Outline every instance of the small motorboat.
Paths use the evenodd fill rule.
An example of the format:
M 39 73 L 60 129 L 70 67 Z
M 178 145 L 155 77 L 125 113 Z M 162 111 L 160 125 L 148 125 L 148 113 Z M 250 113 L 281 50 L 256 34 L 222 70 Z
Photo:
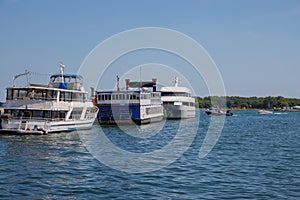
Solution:
M 258 113 L 261 114 L 273 114 L 273 112 L 268 110 L 258 110 Z
M 221 110 L 216 107 L 213 107 L 205 111 L 207 115 L 223 116 L 231 116 L 234 114 L 229 110 L 225 111 L 227 112 Z

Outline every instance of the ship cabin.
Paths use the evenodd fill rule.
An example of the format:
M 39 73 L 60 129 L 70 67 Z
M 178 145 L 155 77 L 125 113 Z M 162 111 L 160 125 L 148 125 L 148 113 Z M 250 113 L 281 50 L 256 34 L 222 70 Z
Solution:
M 50 77 L 50 83 L 47 85 L 34 84 L 30 84 L 27 86 L 18 87 L 16 86 L 7 88 L 6 100 L 34 100 L 55 101 L 67 101 L 84 102 L 86 99 L 86 93 L 83 88 L 82 81 L 82 76 L 74 74 L 65 74 L 62 76 L 61 74 L 57 74 Z
M 131 83 L 129 79 L 126 79 L 126 90 L 124 91 L 116 90 L 118 91 L 104 91 L 96 92 L 96 104 L 106 105 L 115 104 L 119 104 L 123 105 L 128 104 L 161 104 L 161 93 L 156 91 L 156 79 L 153 80 L 149 82 L 132 82 Z

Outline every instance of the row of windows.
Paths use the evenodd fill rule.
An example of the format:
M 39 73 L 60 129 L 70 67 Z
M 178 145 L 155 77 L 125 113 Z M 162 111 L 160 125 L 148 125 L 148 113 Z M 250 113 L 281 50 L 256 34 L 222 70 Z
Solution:
M 50 119 L 65 118 L 67 111 L 51 111 L 31 110 L 27 110 L 9 109 L 5 109 L 5 113 L 7 114 L 11 114 L 14 118 L 41 118 Z
M 7 100 L 21 99 L 26 100 L 56 100 L 59 92 L 59 100 L 62 101 L 84 101 L 85 99 L 85 94 L 83 93 L 77 93 L 58 91 L 54 90 L 38 89 L 8 89 L 7 92 Z
M 111 100 L 133 100 L 146 99 L 150 99 L 150 94 L 102 94 L 98 95 L 98 97 L 99 102 L 100 101 Z
M 182 105 L 189 106 L 190 106 L 194 107 L 195 105 L 195 103 L 191 102 L 182 102 Z M 164 105 L 174 105 L 174 102 L 165 102 L 167 101 L 163 102 Z
M 153 92 L 152 94 L 151 92 L 151 97 L 154 98 L 160 98 L 161 96 L 159 92 Z
M 189 93 L 181 92 L 162 92 L 161 96 L 177 96 L 190 97 L 190 94 Z
M 150 115 L 153 114 L 162 113 L 162 108 L 160 107 L 155 107 L 151 108 L 146 108 L 146 114 Z
M 15 118 L 29 118 L 48 119 L 65 119 L 66 115 L 68 111 L 50 111 L 42 110 L 44 111 L 38 110 L 27 110 L 9 109 L 5 109 L 5 113 L 8 114 L 12 115 Z M 81 108 L 77 110 L 73 110 L 70 116 L 70 119 L 80 119 L 82 112 Z

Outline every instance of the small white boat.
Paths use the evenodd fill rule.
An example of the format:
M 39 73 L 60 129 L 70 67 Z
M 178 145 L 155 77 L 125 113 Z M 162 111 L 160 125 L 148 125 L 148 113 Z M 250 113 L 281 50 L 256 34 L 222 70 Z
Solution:
M 179 79 L 177 76 L 175 79 L 175 86 L 169 87 L 162 87 L 161 90 L 161 98 L 163 103 L 165 115 L 167 119 L 177 119 L 194 118 L 195 116 L 195 100 L 196 99 L 191 96 L 191 91 L 189 88 L 183 87 L 178 87 Z
M 261 114 L 273 114 L 273 111 L 265 110 L 258 110 L 258 113 Z
M 217 116 L 231 116 L 234 114 L 229 110 L 225 111 L 227 112 L 221 110 L 217 107 L 213 107 L 209 109 L 204 112 L 208 115 Z
M 47 85 L 28 84 L 27 86 L 15 86 L 7 88 L 7 95 L 4 110 L 4 114 L 1 115 L 2 126 L 1 133 L 26 134 L 46 134 L 55 132 L 72 131 L 82 129 L 90 129 L 97 115 L 98 108 L 94 106 L 92 101 L 86 99 L 87 92 L 85 92 L 82 83 L 82 76 L 75 74 L 64 74 L 64 65 L 60 64 L 61 69 L 59 74 L 55 74 L 50 77 L 50 83 Z M 15 76 L 14 79 L 24 75 L 28 76 L 29 72 Z

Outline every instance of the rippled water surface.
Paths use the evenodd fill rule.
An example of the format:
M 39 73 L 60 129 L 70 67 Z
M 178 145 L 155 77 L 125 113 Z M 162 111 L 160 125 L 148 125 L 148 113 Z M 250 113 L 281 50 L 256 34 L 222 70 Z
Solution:
M 91 131 L 64 133 L 41 136 L 12 136 L 6 135 L 0 136 L 0 199 L 158 199 L 300 199 L 300 113 L 281 113 L 270 115 L 260 115 L 253 111 L 235 111 L 233 117 L 227 117 L 221 136 L 212 151 L 205 158 L 199 159 L 199 151 L 208 128 L 210 119 L 203 111 L 199 111 L 200 119 L 199 127 L 195 138 L 191 138 L 192 143 L 183 154 L 174 162 L 158 170 L 141 173 L 128 173 L 124 171 L 119 171 L 104 164 L 88 151 L 80 135 L 88 136 L 97 134 L 102 130 L 112 144 L 127 152 L 147 154 L 162 148 L 171 143 L 176 137 L 176 131 L 179 127 L 179 120 L 173 120 L 151 126 L 141 127 L 143 135 L 135 135 L 140 131 L 131 127 L 121 127 L 105 126 L 101 128 L 95 125 Z M 194 124 L 194 120 L 185 120 L 184 125 L 184 132 L 190 137 L 189 132 Z M 112 156 L 111 160 L 118 164 L 117 156 Z M 146 167 L 136 165 L 133 167 Z M 103 148 L 102 145 L 95 148 Z M 132 167 L 128 162 L 128 168 Z

